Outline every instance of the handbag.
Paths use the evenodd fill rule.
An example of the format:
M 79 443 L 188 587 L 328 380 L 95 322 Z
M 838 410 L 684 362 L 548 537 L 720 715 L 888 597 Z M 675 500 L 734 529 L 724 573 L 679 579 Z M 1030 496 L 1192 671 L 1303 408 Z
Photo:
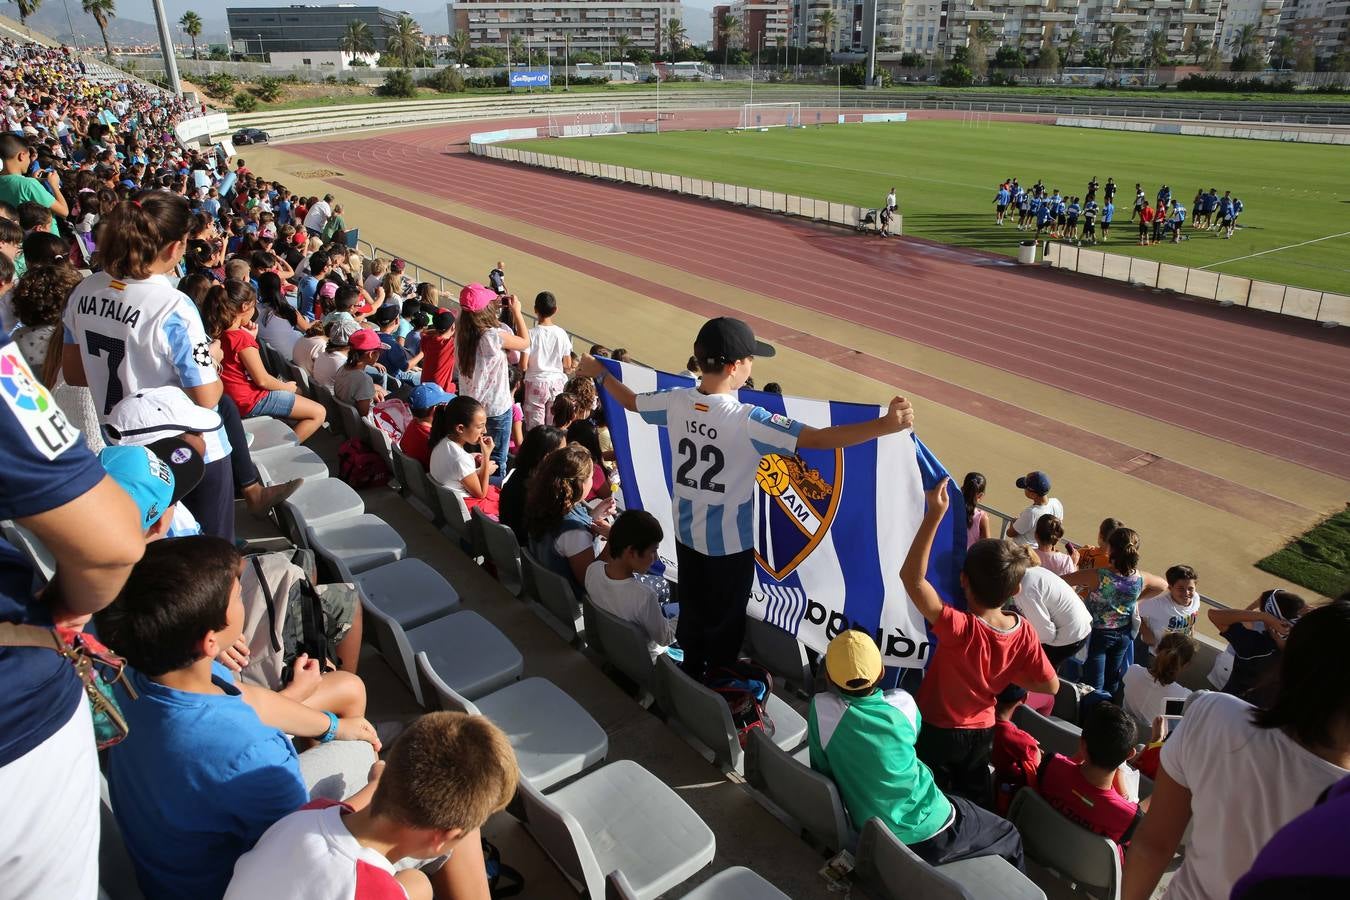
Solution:
M 129 727 L 113 694 L 113 685 L 120 682 L 133 701 L 138 696 L 125 677 L 125 661 L 114 654 L 96 638 L 79 630 L 63 627 L 49 628 L 3 621 L 0 625 L 0 646 L 45 648 L 58 653 L 70 661 L 80 679 L 91 708 L 97 747 L 100 751 L 119 743 L 129 734 Z

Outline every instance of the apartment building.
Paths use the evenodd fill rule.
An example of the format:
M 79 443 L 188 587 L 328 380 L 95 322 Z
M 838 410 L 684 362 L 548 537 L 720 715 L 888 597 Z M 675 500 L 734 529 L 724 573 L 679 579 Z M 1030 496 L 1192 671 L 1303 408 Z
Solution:
M 753 53 L 756 48 L 773 48 L 781 44 L 786 47 L 793 39 L 792 29 L 794 14 L 793 0 L 736 0 L 727 8 L 719 7 L 713 10 L 715 34 L 720 28 L 721 15 L 719 9 L 729 13 L 740 22 L 740 32 L 732 37 L 732 46 L 745 49 Z
M 627 37 L 629 47 L 657 53 L 666 51 L 664 29 L 670 19 L 683 19 L 681 4 L 677 2 L 626 2 L 622 0 L 565 0 L 561 2 L 503 2 L 499 0 L 455 0 L 447 6 L 450 33 L 468 32 L 472 47 L 505 47 L 517 36 L 530 45 L 561 47 L 566 43 L 574 51 L 587 50 L 602 52 L 613 49 L 620 34 Z
M 862 4 L 855 0 L 794 0 L 792 8 L 791 37 L 792 43 L 804 47 L 821 47 L 834 51 L 845 52 L 853 49 L 860 35 L 858 24 L 863 18 Z M 835 24 L 828 32 L 819 25 L 824 12 L 830 12 L 833 16 Z
M 1325 60 L 1350 49 L 1350 0 L 1285 0 L 1277 32 L 1279 36 L 1293 37 L 1297 54 L 1310 49 L 1315 58 Z

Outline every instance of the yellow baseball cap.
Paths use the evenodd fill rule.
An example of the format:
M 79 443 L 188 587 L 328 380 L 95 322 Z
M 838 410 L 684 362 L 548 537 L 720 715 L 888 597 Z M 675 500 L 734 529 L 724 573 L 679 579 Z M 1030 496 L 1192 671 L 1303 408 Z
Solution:
M 879 649 L 870 636 L 862 632 L 850 629 L 839 634 L 828 645 L 825 657 L 826 674 L 836 686 L 848 690 L 855 690 L 869 686 L 880 678 L 884 670 Z

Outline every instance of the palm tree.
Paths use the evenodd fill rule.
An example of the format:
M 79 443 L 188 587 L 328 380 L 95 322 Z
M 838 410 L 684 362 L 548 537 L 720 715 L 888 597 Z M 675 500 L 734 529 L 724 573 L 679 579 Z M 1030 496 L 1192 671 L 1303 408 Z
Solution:
M 1275 55 L 1280 61 L 1278 68 L 1285 68 L 1296 53 L 1296 47 L 1294 38 L 1290 35 L 1285 34 L 1279 37 L 1275 43 Z
M 1083 42 L 1083 34 L 1077 29 L 1072 29 L 1062 40 L 1063 49 L 1062 54 L 1064 65 L 1072 65 L 1072 61 L 1075 53 L 1079 50 Z
M 664 30 L 664 35 L 668 51 L 672 56 L 680 50 L 687 39 L 687 31 L 680 18 L 673 18 L 667 21 Z
M 1167 49 L 1168 39 L 1165 31 L 1161 27 L 1150 32 L 1146 40 L 1143 61 L 1146 68 L 1151 68 L 1163 65 L 1167 62 Z
M 401 14 L 393 27 L 387 42 L 387 52 L 399 59 L 404 68 L 410 68 L 414 59 L 421 54 L 423 48 L 421 27 L 409 14 Z
M 1229 40 L 1229 45 L 1234 51 L 1234 57 L 1249 57 L 1259 39 L 1258 27 L 1254 24 L 1247 24 L 1240 27 Z
M 1132 36 L 1128 27 L 1123 24 L 1118 24 L 1112 29 L 1106 49 L 1106 59 L 1108 67 L 1112 66 L 1115 60 L 1124 56 L 1129 48 Z
M 114 18 L 116 14 L 115 0 L 81 0 L 83 11 L 93 18 L 100 31 L 105 47 L 106 56 L 111 57 L 111 49 L 106 30 L 109 19 Z
M 617 56 L 620 61 L 626 60 L 631 47 L 631 37 L 625 33 L 620 33 L 615 39 L 614 43 Z
M 193 48 L 193 58 L 198 59 L 197 37 L 202 33 L 203 23 L 199 15 L 193 11 L 188 11 L 183 14 L 178 23 L 180 27 L 191 39 Z
M 987 68 L 987 48 L 999 37 L 988 22 L 981 21 L 973 34 L 969 37 L 968 42 L 970 50 L 970 66 L 973 73 L 978 76 L 983 76 Z
M 1195 64 L 1200 65 L 1209 52 L 1211 47 L 1210 41 L 1202 37 L 1197 36 L 1193 36 L 1190 45 L 1189 50 L 1192 55 Z
M 358 20 L 351 20 L 345 27 L 339 42 L 342 51 L 353 54 L 368 54 L 376 51 L 376 43 L 373 33 L 366 22 Z
M 525 47 L 523 38 L 520 34 L 515 34 L 508 40 L 508 58 L 513 59 L 518 63 L 520 59 L 524 56 Z
M 838 18 L 832 9 L 826 9 L 817 16 L 816 24 L 821 34 L 820 38 L 822 46 L 832 51 L 835 47 L 831 46 L 836 43 L 837 35 Z
M 466 31 L 459 31 L 452 35 L 449 40 L 451 50 L 457 62 L 463 64 L 472 51 L 471 38 L 470 34 Z
M 742 25 L 739 19 L 731 13 L 724 13 L 718 23 L 718 28 L 724 43 L 724 67 L 728 65 L 730 45 L 734 38 L 740 35 Z
M 20 21 L 26 28 L 26 19 L 30 16 L 37 12 L 41 5 L 42 0 L 16 0 L 19 12 Z M 74 40 L 73 34 L 71 39 Z

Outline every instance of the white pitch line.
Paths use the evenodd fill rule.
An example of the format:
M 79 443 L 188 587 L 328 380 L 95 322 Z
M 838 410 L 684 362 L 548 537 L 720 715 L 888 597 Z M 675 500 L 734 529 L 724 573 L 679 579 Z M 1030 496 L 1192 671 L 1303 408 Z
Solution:
M 1197 267 L 1199 269 L 1208 269 L 1216 266 L 1285 250 L 1345 236 L 1350 235 L 1350 231 L 1347 231 L 1298 243 L 1270 249 Z

